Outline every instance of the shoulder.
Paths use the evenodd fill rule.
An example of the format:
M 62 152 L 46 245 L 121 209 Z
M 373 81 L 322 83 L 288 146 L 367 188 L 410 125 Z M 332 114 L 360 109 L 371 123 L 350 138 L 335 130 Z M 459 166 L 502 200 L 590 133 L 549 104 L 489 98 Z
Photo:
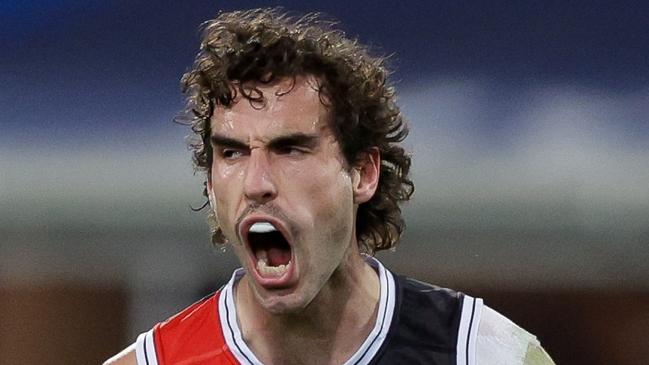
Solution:
M 402 332 L 408 328 L 413 327 L 418 336 L 425 338 L 437 348 L 459 351 L 468 347 L 467 353 L 472 352 L 480 365 L 499 365 L 503 364 L 522 365 L 555 365 L 543 348 L 537 338 L 501 314 L 484 304 L 481 298 L 474 298 L 461 292 L 437 286 L 399 275 L 395 275 L 400 290 L 400 324 L 398 332 Z
M 437 286 L 408 277 L 396 275 L 396 280 L 405 304 L 410 304 L 425 308 L 429 308 L 439 310 L 447 310 L 455 308 L 462 300 L 462 293 L 449 289 Z
M 155 325 L 153 329 L 139 335 L 136 342 L 105 362 L 103 365 L 136 365 L 138 357 L 140 357 L 140 363 L 149 362 L 144 359 L 155 358 L 159 361 L 161 357 L 174 359 L 179 356 L 184 356 L 195 349 L 203 350 L 203 347 L 212 345 L 220 339 L 220 329 L 218 307 L 218 300 L 220 292 L 216 292 L 201 299 L 170 318 Z
M 104 362 L 103 365 L 137 365 L 135 349 L 135 344 L 132 344 L 119 353 Z
M 464 297 L 462 293 L 407 277 L 395 274 L 395 280 L 397 289 L 396 314 L 391 334 L 393 343 L 416 344 L 416 348 L 424 348 L 440 352 L 451 352 L 455 350 L 457 340 L 458 328 L 461 319 Z
M 195 326 L 205 322 L 209 322 L 217 320 L 218 314 L 218 299 L 221 292 L 218 291 L 203 298 L 192 304 L 173 316 L 162 322 L 155 327 L 156 331 L 169 333 L 178 332 L 183 332 L 189 327 Z
M 478 329 L 476 344 L 476 356 L 482 365 L 512 364 L 529 365 L 555 365 L 552 360 L 542 347 L 537 338 L 504 316 L 488 306 L 483 306 Z
M 220 296 L 220 291 L 196 302 L 172 317 L 154 326 L 150 336 L 146 335 L 145 339 L 151 343 L 151 348 L 155 348 L 158 357 L 169 359 L 186 356 L 191 352 L 204 350 L 208 348 L 222 344 L 222 340 L 218 300 Z
M 450 330 L 456 327 L 460 318 L 466 296 L 461 293 L 450 289 L 437 286 L 404 276 L 396 275 L 397 291 L 399 311 L 402 316 L 412 317 L 420 321 L 424 321 L 433 324 L 430 328 L 437 328 L 443 324 Z

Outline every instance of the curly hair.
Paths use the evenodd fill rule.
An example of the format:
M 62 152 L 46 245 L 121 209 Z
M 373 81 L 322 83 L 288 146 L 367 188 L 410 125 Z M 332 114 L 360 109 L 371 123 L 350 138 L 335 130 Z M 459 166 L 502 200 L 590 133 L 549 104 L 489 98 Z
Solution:
M 371 57 L 368 49 L 335 28 L 335 23 L 323 20 L 319 14 L 310 14 L 297 18 L 275 8 L 220 13 L 215 19 L 205 22 L 202 27 L 202 43 L 192 68 L 182 77 L 181 84 L 187 103 L 182 115 L 196 135 L 190 145 L 196 170 L 209 174 L 212 162 L 212 150 L 210 142 L 210 119 L 216 106 L 227 107 L 240 95 L 254 104 L 264 102 L 264 97 L 260 90 L 251 85 L 304 75 L 316 76 L 322 103 L 329 103 L 332 108 L 332 128 L 340 144 L 342 152 L 348 164 L 353 164 L 372 148 L 378 148 L 381 157 L 380 178 L 374 198 L 359 206 L 356 224 L 357 237 L 361 251 L 370 253 L 394 247 L 404 231 L 405 223 L 402 217 L 400 203 L 409 200 L 415 188 L 408 175 L 411 163 L 410 157 L 399 144 L 408 134 L 407 125 L 395 101 L 394 88 L 386 83 L 388 74 L 383 57 Z M 212 209 L 210 209 L 210 222 L 212 230 L 212 242 L 216 244 L 226 242 Z M 207 188 L 202 192 L 207 196 Z

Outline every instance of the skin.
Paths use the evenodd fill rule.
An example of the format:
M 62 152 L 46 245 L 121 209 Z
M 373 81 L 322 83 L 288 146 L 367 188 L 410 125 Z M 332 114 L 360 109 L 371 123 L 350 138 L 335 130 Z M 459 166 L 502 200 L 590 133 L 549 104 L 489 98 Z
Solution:
M 273 84 L 255 84 L 267 98 L 263 108 L 240 99 L 228 108 L 217 108 L 211 120 L 213 161 L 208 177 L 208 196 L 224 234 L 247 273 L 235 287 L 235 303 L 244 340 L 260 360 L 266 364 L 340 364 L 347 360 L 360 346 L 374 326 L 380 290 L 377 274 L 363 259 L 359 251 L 355 228 L 356 213 L 359 205 L 371 199 L 377 189 L 380 167 L 379 149 L 371 149 L 351 166 L 343 157 L 340 146 L 330 126 L 332 116 L 329 108 L 322 104 L 315 78 L 298 76 L 292 89 L 293 80 L 281 80 Z M 241 224 L 252 217 L 271 217 L 285 228 L 293 251 L 292 262 L 294 272 L 290 281 L 280 287 L 265 287 L 251 273 L 256 261 L 247 247 L 240 232 Z M 106 363 L 116 365 L 135 364 L 134 350 L 130 347 Z
M 211 122 L 213 137 L 213 163 L 208 179 L 209 198 L 226 237 L 247 272 L 235 288 L 235 303 L 244 340 L 263 364 L 342 364 L 355 352 L 370 332 L 375 322 L 379 293 L 378 276 L 364 261 L 360 255 L 354 226 L 358 205 L 369 200 L 375 192 L 379 176 L 380 157 L 377 149 L 370 150 L 351 166 L 343 158 L 340 147 L 330 127 L 331 114 L 311 85 L 317 84 L 314 79 L 298 78 L 290 94 L 276 96 L 290 88 L 291 82 L 286 80 L 270 85 L 256 85 L 268 99 L 263 108 L 253 107 L 245 100 L 240 100 L 230 108 L 217 108 Z M 293 251 L 294 278 L 281 287 L 269 287 L 261 284 L 252 273 L 254 262 L 240 232 L 241 223 L 254 216 L 271 217 L 285 228 Z M 520 363 L 526 365 L 554 363 L 537 342 L 529 343 L 525 357 Z M 103 365 L 136 365 L 135 349 L 133 344 Z M 484 352 L 483 343 L 479 340 L 477 353 Z M 488 328 L 484 316 L 480 328 Z M 512 342 L 524 344 L 530 340 L 524 339 Z M 310 137 L 306 139 L 294 139 L 296 135 Z M 503 340 L 505 345 L 511 345 L 510 340 Z M 480 358 L 486 362 L 498 360 Z M 495 324 L 502 323 L 496 317 Z
M 379 179 L 380 156 L 377 149 L 370 150 L 351 166 L 342 156 L 340 147 L 330 127 L 331 115 L 312 86 L 317 84 L 314 79 L 298 77 L 292 90 L 286 95 L 281 92 L 291 89 L 291 80 L 284 80 L 274 84 L 256 85 L 268 99 L 263 108 L 254 107 L 246 100 L 239 100 L 229 108 L 218 108 L 212 117 L 213 163 L 208 178 L 208 191 L 211 204 L 226 237 L 247 272 L 235 287 L 235 303 L 244 340 L 263 364 L 342 364 L 360 347 L 374 325 L 380 289 L 376 273 L 365 262 L 360 255 L 356 238 L 355 223 L 358 206 L 372 198 Z M 239 229 L 251 217 L 271 218 L 285 229 L 293 251 L 294 274 L 292 280 L 279 287 L 263 286 L 252 273 L 255 263 Z M 499 346 L 527 345 L 524 359 L 515 362 L 525 365 L 554 365 L 539 343 L 526 338 L 531 336 L 504 318 L 495 317 L 486 322 L 488 309 L 481 321 L 482 341 L 478 341 L 477 354 L 490 350 L 496 340 Z M 135 346 L 131 345 L 103 365 L 136 365 Z M 514 327 L 514 332 L 499 336 L 489 335 L 488 327 L 504 325 Z M 483 358 L 482 362 L 500 364 L 502 359 Z
M 136 355 L 135 350 L 135 345 L 134 343 L 103 363 L 103 365 L 137 365 Z
M 352 167 L 346 162 L 330 125 L 331 115 L 329 108 L 322 104 L 313 79 L 298 77 L 292 90 L 287 94 L 280 95 L 291 88 L 292 80 L 286 80 L 270 85 L 256 85 L 267 98 L 264 108 L 253 107 L 247 100 L 240 100 L 227 109 L 219 108 L 212 116 L 213 162 L 208 184 L 210 200 L 226 237 L 247 273 L 252 273 L 256 261 L 243 241 L 239 223 L 250 217 L 272 217 L 286 227 L 293 252 L 294 275 L 289 284 L 279 288 L 269 288 L 259 283 L 253 275 L 245 274 L 236 288 L 235 300 L 244 339 L 262 362 L 269 364 L 286 364 L 295 363 L 326 364 L 342 363 L 359 347 L 373 326 L 379 294 L 378 275 L 362 260 L 356 239 L 355 220 L 358 205 L 370 199 L 376 190 L 380 163 L 378 151 L 373 149 Z M 286 138 L 295 135 L 308 137 L 304 139 Z

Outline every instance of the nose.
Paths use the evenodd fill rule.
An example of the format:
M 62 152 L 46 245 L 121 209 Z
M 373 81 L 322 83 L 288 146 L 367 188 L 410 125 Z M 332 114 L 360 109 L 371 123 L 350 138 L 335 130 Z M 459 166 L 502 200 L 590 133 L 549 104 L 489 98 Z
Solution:
M 272 177 L 271 168 L 268 157 L 264 151 L 260 149 L 253 149 L 250 154 L 249 161 L 244 182 L 244 194 L 247 200 L 255 203 L 262 204 L 266 203 L 274 199 L 277 195 L 277 189 Z

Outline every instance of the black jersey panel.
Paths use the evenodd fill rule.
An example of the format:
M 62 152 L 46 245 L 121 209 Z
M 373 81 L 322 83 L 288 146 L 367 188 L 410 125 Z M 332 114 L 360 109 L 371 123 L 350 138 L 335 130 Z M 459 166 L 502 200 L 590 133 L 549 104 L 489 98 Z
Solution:
M 460 320 L 463 294 L 448 289 L 442 288 L 402 276 L 395 275 L 395 281 L 397 294 L 394 317 L 391 327 L 383 347 L 371 364 L 407 364 L 454 365 L 456 361 L 456 349 L 458 329 Z

